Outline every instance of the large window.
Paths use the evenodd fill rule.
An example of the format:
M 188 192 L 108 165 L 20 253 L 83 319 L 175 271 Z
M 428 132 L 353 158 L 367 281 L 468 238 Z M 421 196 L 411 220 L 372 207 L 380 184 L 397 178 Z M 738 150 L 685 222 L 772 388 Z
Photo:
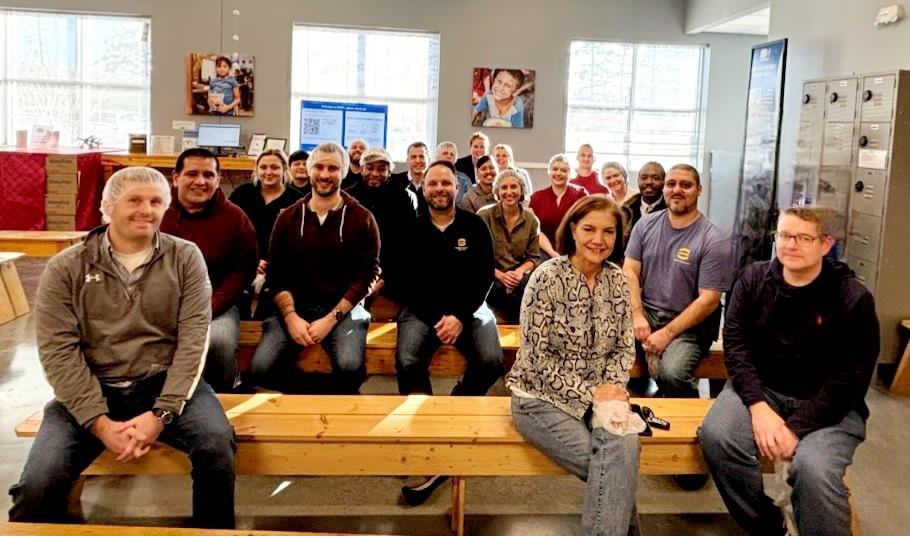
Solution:
M 290 140 L 293 148 L 299 146 L 300 100 L 313 100 L 385 104 L 389 106 L 387 148 L 395 159 L 405 160 L 407 146 L 414 141 L 423 141 L 432 146 L 436 143 L 439 63 L 439 34 L 305 26 L 294 26 L 293 39 Z
M 129 133 L 149 133 L 150 67 L 150 20 L 146 18 L 0 10 L 0 144 L 15 144 L 15 130 L 30 130 L 34 125 L 49 126 L 60 132 L 60 145 L 75 146 L 78 138 L 95 135 L 107 146 L 126 147 Z
M 573 41 L 570 46 L 570 61 L 565 143 L 567 153 L 573 156 L 580 144 L 589 143 L 594 147 L 599 164 L 614 159 L 633 171 L 649 160 L 657 160 L 667 167 L 677 163 L 700 164 L 703 142 L 703 85 L 707 47 L 580 41 Z

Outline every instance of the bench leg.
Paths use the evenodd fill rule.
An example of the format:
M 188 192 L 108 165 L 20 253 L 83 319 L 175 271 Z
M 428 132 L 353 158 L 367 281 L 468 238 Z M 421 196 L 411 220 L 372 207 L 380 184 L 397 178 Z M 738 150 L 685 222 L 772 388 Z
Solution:
M 891 384 L 890 390 L 893 394 L 905 396 L 910 395 L 910 341 L 908 341 Z
M 87 476 L 81 475 L 74 483 L 67 500 L 68 512 L 73 518 L 84 519 L 84 515 L 82 508 L 81 498 Z
M 453 502 L 451 514 L 451 530 L 458 536 L 464 536 L 464 509 L 466 486 L 466 480 L 462 477 L 452 476 L 452 494 Z

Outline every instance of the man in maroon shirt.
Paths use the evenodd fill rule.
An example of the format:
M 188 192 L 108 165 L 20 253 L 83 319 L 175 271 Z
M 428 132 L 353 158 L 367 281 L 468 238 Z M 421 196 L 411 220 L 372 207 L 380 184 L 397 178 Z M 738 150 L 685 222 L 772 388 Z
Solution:
M 193 242 L 199 247 L 205 260 L 212 287 L 212 317 L 209 346 L 203 376 L 216 392 L 229 392 L 234 386 L 237 375 L 236 353 L 238 344 L 240 320 L 239 306 L 244 292 L 254 278 L 259 257 L 253 225 L 241 209 L 227 200 L 219 188 L 220 178 L 219 161 L 213 153 L 203 148 L 191 148 L 178 155 L 173 176 L 174 201 L 165 213 L 159 230 Z
M 349 155 L 336 143 L 326 143 L 314 148 L 307 163 L 313 193 L 280 213 L 272 232 L 266 281 L 274 296 L 277 314 L 263 321 L 263 335 L 254 355 L 251 373 L 254 382 L 263 387 L 293 392 L 312 392 L 312 387 L 297 366 L 297 355 L 302 347 L 321 344 L 332 361 L 333 376 L 329 385 L 315 388 L 319 393 L 356 394 L 365 378 L 364 357 L 366 338 L 371 316 L 361 303 L 379 277 L 379 232 L 374 216 L 354 198 L 340 189 L 341 180 L 348 172 Z

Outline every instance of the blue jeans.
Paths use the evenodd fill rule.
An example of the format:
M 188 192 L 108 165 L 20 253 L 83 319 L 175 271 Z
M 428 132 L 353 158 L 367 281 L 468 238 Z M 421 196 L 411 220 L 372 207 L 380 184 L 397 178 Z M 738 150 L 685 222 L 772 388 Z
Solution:
M 369 312 L 362 305 L 356 305 L 321 342 L 332 363 L 333 372 L 330 378 L 314 382 L 314 378 L 326 376 L 303 373 L 297 365 L 298 355 L 302 348 L 288 334 L 283 320 L 274 315 L 263 322 L 262 338 L 254 354 L 251 369 L 252 380 L 256 385 L 289 393 L 357 394 L 366 377 L 364 359 L 366 344 L 366 337 L 371 319 Z
M 703 327 L 699 325 L 675 337 L 668 345 L 660 357 L 660 363 L 658 372 L 654 379 L 658 385 L 660 396 L 676 398 L 698 398 L 697 380 L 694 376 L 694 372 L 700 360 L 707 356 L 712 341 L 702 333 Z M 645 307 L 644 314 L 653 332 L 661 328 L 674 319 L 676 315 L 662 311 Z
M 761 466 L 753 435 L 750 412 L 729 381 L 712 406 L 699 431 L 699 438 L 706 460 L 727 508 L 738 524 L 753 534 L 781 534 L 782 513 L 764 493 Z M 851 411 L 840 423 L 813 431 L 801 439 L 791 463 L 787 480 L 793 491 L 791 498 L 797 527 L 801 536 L 830 535 L 850 535 L 850 510 L 847 490 L 843 478 L 857 447 L 865 439 L 865 422 L 856 411 Z M 767 403 L 785 420 L 805 402 L 765 389 Z
M 563 468 L 586 482 L 586 487 L 582 521 L 582 534 L 598 536 L 627 536 L 633 515 L 637 488 L 640 448 L 638 435 L 616 436 L 599 427 L 591 430 L 586 423 L 564 412 L 548 402 L 534 398 L 513 397 L 511 402 L 513 423 L 525 439 Z
M 237 354 L 240 326 L 240 316 L 239 309 L 236 305 L 231 307 L 218 316 L 212 319 L 210 329 L 210 340 L 203 377 L 216 392 L 230 392 L 234 386 L 237 373 Z
M 461 380 L 453 389 L 451 394 L 458 396 L 483 396 L 502 373 L 503 354 L 499 339 L 495 318 L 486 304 L 482 304 L 474 313 L 472 326 L 463 326 L 462 333 L 455 342 L 455 346 L 466 358 L 467 368 Z M 435 352 L 442 344 L 432 326 L 425 323 L 403 306 L 399 315 L 397 327 L 396 364 L 399 394 L 410 394 L 414 393 L 433 394 L 428 369 L 430 360 Z
M 163 430 L 158 440 L 188 454 L 192 464 L 193 494 L 193 525 L 202 528 L 233 528 L 235 524 L 234 513 L 234 455 L 236 448 L 233 430 L 210 386 L 201 381 L 194 394 L 187 402 L 182 413 Z M 10 522 L 66 522 L 67 497 L 76 479 L 105 448 L 100 440 L 77 422 L 61 403 L 54 400 L 46 405 L 42 422 L 19 481 L 11 487 L 12 505 L 9 514 Z M 125 421 L 151 409 L 163 386 L 165 374 L 160 374 L 125 389 L 102 387 L 109 409 L 109 417 L 116 421 Z

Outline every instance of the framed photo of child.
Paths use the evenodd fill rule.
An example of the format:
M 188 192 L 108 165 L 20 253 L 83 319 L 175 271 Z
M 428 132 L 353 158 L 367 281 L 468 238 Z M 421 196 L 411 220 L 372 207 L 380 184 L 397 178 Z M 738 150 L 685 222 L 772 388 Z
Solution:
M 533 128 L 535 71 L 530 69 L 495 67 L 478 67 L 473 69 L 471 111 L 471 125 L 477 127 L 528 128 Z
M 249 117 L 254 116 L 254 97 L 255 57 L 235 53 L 228 56 L 216 53 L 187 53 L 186 58 L 186 75 L 185 114 Z

